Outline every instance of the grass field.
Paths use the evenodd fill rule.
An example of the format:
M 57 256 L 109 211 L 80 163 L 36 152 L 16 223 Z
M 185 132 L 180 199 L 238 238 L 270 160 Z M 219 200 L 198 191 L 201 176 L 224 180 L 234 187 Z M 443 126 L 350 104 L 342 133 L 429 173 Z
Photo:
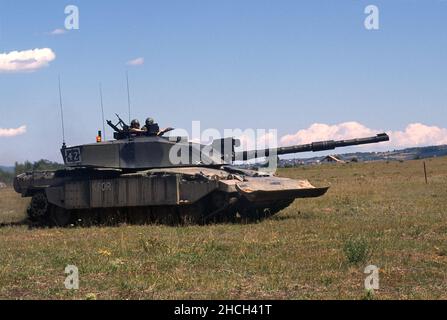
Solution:
M 45 229 L 29 230 L 24 226 L 8 226 L 0 228 L 0 298 L 7 299 L 265 299 L 447 299 L 447 158 L 427 160 L 429 184 L 425 184 L 422 161 L 365 163 L 321 166 L 279 170 L 279 175 L 294 178 L 306 178 L 318 186 L 330 185 L 331 189 L 324 198 L 298 201 L 272 219 L 255 224 L 228 224 L 204 226 L 174 227 L 152 225 L 75 229 Z M 8 189 L 0 190 L 0 222 L 8 223 L 22 220 L 27 203 Z M 368 296 L 364 289 L 365 267 L 372 264 L 380 268 L 380 289 Z M 80 290 L 68 291 L 64 286 L 66 265 L 77 265 L 80 273 Z

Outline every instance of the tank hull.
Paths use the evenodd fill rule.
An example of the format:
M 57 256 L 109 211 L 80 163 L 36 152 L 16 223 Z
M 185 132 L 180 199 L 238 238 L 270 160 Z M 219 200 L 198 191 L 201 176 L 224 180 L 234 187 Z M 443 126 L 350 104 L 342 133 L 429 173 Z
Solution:
M 240 170 L 223 166 L 222 168 L 186 167 L 147 170 L 130 173 L 123 173 L 119 170 L 99 169 L 70 169 L 55 171 L 26 173 L 16 177 L 14 184 L 15 190 L 23 196 L 32 198 L 28 214 L 30 220 L 61 225 L 72 224 L 80 215 L 85 218 L 104 215 L 111 213 L 117 215 L 125 213 L 127 221 L 137 216 L 142 220 L 151 221 L 156 211 L 156 221 L 168 218 L 174 222 L 191 221 L 198 223 L 220 220 L 231 220 L 235 218 L 259 219 L 276 213 L 289 205 L 297 198 L 319 197 L 325 194 L 329 188 L 316 188 L 306 180 L 295 180 L 260 174 L 256 171 Z

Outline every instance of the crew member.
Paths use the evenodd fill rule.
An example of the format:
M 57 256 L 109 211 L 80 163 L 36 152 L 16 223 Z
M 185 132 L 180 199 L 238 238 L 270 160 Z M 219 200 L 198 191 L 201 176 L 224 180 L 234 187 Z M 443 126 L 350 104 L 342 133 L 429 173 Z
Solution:
M 161 130 L 160 129 L 159 125 L 151 118 L 147 118 L 145 124 L 145 125 L 142 129 L 147 135 L 152 136 L 162 136 L 166 133 L 175 130 L 172 128 L 168 128 Z
M 136 119 L 135 119 L 131 122 L 130 131 L 132 133 L 142 133 L 145 131 L 141 129 L 139 121 Z
M 145 126 L 142 129 L 142 130 L 151 134 L 158 134 L 159 128 L 157 124 L 155 122 L 153 118 L 147 118 L 145 122 Z

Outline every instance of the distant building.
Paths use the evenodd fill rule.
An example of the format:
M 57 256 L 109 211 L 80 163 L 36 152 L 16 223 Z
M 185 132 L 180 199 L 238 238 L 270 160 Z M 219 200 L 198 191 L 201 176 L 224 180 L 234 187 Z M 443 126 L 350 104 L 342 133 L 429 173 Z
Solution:
M 333 155 L 328 155 L 330 156 L 326 156 L 322 161 L 324 163 L 344 163 L 346 162 Z
M 7 186 L 5 183 L 1 182 L 0 183 L 0 189 L 6 188 Z

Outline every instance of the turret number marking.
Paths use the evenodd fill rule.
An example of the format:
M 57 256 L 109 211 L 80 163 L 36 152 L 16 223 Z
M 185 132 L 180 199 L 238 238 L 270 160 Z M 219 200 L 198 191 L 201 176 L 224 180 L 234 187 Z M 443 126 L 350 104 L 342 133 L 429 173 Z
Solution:
M 65 155 L 66 163 L 69 164 L 73 164 L 82 162 L 80 148 L 73 148 L 71 149 L 66 149 L 65 151 Z

